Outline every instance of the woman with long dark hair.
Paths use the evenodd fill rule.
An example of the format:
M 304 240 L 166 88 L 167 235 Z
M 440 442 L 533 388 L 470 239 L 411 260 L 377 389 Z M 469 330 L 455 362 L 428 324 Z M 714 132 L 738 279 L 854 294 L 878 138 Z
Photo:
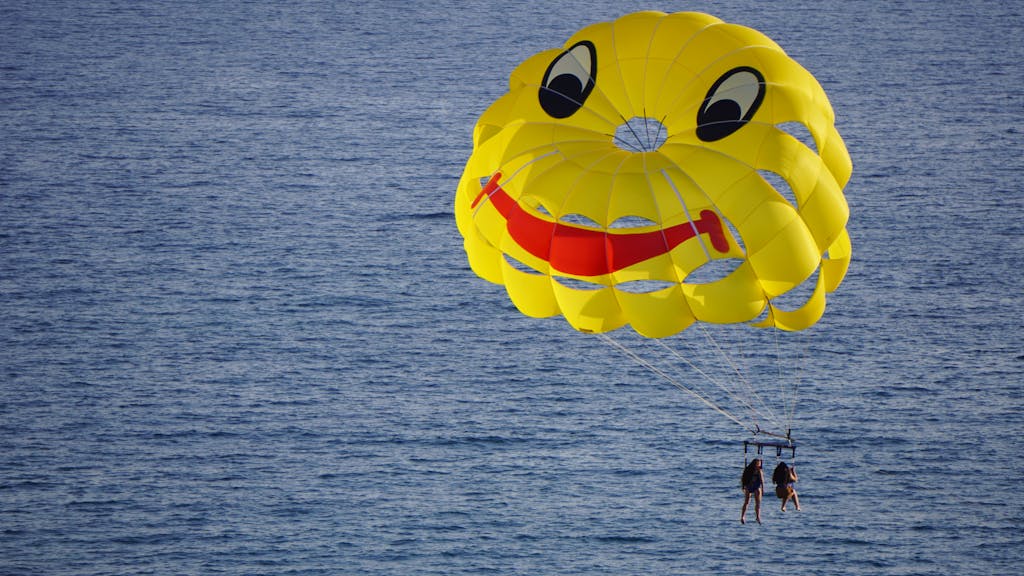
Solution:
M 753 459 L 745 468 L 741 477 L 741 482 L 744 492 L 744 500 L 741 512 L 741 523 L 745 524 L 745 517 L 751 495 L 755 500 L 755 516 L 758 523 L 761 523 L 760 513 L 764 482 L 761 459 Z
M 798 512 L 800 509 L 799 500 L 795 488 L 795 482 L 799 479 L 794 466 L 790 467 L 784 462 L 780 462 L 772 474 L 773 481 L 776 485 L 776 495 L 782 500 L 781 511 L 785 512 L 787 502 L 792 499 Z

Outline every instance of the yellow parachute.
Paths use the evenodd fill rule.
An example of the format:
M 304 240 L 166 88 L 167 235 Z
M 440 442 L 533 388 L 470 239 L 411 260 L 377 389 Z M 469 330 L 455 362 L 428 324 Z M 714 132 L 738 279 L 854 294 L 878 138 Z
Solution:
M 743 323 L 792 331 L 811 327 L 823 315 L 826 293 L 835 290 L 845 275 L 852 251 L 845 227 L 850 213 L 842 191 L 853 169 L 827 97 L 814 77 L 761 32 L 699 13 L 640 12 L 580 29 L 564 46 L 531 56 L 510 74 L 509 91 L 484 111 L 474 130 L 474 148 L 460 181 L 455 203 L 457 221 L 471 267 L 481 278 L 503 285 L 517 308 L 530 317 L 562 316 L 578 331 L 601 333 L 629 325 L 643 336 L 658 338 L 678 333 L 697 321 L 722 324 Z M 809 295 L 795 306 L 783 307 L 775 303 L 799 286 Z

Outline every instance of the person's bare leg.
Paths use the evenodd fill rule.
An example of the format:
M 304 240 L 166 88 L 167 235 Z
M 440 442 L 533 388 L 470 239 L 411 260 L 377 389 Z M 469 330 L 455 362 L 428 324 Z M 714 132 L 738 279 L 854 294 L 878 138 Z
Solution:
M 762 493 L 759 489 L 754 495 L 755 499 L 755 513 L 756 519 L 759 524 L 761 523 L 761 519 L 760 515 L 761 505 Z
M 744 489 L 744 496 L 745 494 L 744 500 L 741 511 L 741 519 L 740 517 L 741 524 L 745 524 L 745 516 L 747 508 L 749 503 L 750 497 L 750 492 Z
M 792 494 L 792 498 L 797 511 L 800 511 L 800 507 L 798 498 L 797 494 L 794 489 Z

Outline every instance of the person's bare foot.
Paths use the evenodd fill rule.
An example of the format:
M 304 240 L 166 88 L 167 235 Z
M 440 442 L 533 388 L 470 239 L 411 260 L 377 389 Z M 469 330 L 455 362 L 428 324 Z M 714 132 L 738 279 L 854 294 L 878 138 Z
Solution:
M 745 517 L 741 516 L 740 520 L 741 524 L 745 524 Z

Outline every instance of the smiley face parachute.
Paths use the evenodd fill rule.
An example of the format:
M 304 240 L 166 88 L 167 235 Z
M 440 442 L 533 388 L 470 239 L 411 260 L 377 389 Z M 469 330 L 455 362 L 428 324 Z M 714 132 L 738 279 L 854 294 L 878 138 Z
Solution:
M 560 47 L 531 56 L 511 73 L 508 91 L 481 115 L 474 132 L 474 147 L 459 184 L 455 204 L 457 223 L 472 270 L 480 277 L 504 286 L 514 305 L 528 317 L 562 316 L 577 331 L 602 334 L 628 325 L 640 335 L 658 339 L 672 336 L 695 324 L 737 324 L 788 331 L 806 330 L 824 315 L 826 294 L 840 286 L 851 257 L 850 241 L 845 228 L 849 214 L 843 191 L 853 168 L 826 95 L 813 76 L 762 33 L 700 13 L 641 12 L 583 28 Z

